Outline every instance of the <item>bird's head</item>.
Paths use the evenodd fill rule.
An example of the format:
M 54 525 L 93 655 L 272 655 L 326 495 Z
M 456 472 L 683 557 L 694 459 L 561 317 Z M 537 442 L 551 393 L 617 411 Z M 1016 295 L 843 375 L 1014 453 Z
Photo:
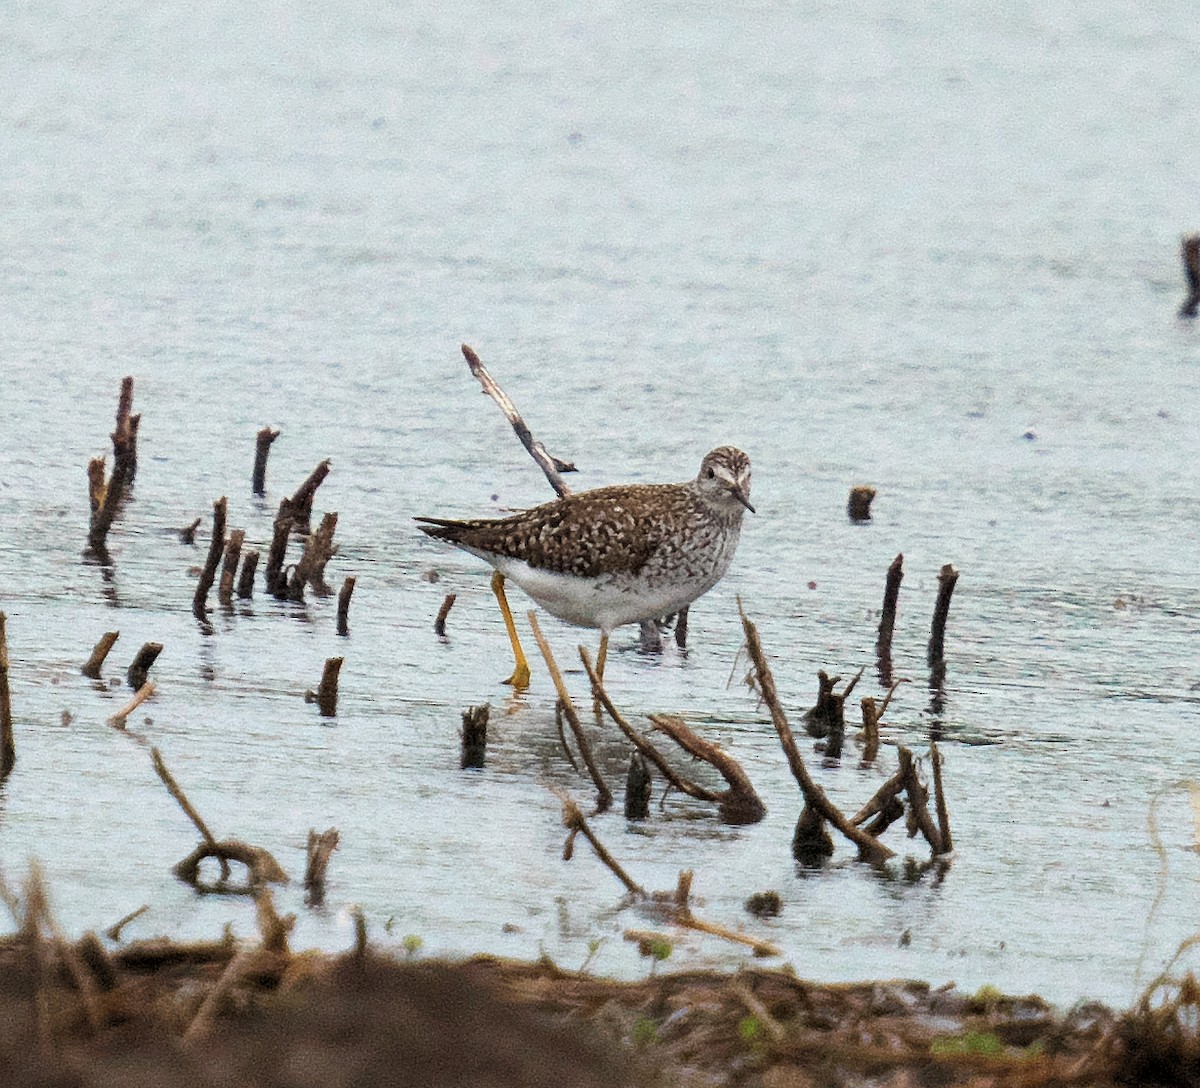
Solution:
M 721 446 L 708 453 L 703 459 L 697 479 L 697 484 L 702 495 L 715 505 L 725 507 L 738 504 L 754 513 L 756 511 L 750 500 L 751 471 L 749 458 L 740 450 L 731 446 Z

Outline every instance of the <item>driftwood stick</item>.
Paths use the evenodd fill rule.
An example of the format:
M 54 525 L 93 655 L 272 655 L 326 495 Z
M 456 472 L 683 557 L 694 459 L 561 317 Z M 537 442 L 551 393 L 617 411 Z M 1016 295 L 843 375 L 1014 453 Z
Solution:
M 822 789 L 812 778 L 804 764 L 779 700 L 772 675 L 755 626 L 746 614 L 739 599 L 739 610 L 747 640 L 747 647 L 756 672 L 759 690 L 770 713 L 791 770 L 801 789 L 807 804 L 832 824 L 858 848 L 860 859 L 877 864 L 893 856 L 894 852 L 876 839 L 851 823 L 837 807 L 830 802 Z
M 351 598 L 356 586 L 356 577 L 351 575 L 344 578 L 342 586 L 339 592 L 336 617 L 336 630 L 338 635 L 344 637 L 349 635 L 348 615 Z
M 319 463 L 297 490 L 290 500 L 290 506 L 294 527 L 307 529 L 311 516 L 313 500 L 317 489 L 328 475 L 331 469 L 331 461 L 326 459 Z
M 502 410 L 523 445 L 542 470 L 551 486 L 560 497 L 569 494 L 570 490 L 559 473 L 576 471 L 574 465 L 552 456 L 540 441 L 535 438 L 509 397 L 495 381 L 472 348 L 463 343 L 462 352 L 472 373 L 480 383 L 484 392 L 492 398 Z
M 894 558 L 887 571 L 885 589 L 876 645 L 876 653 L 880 684 L 885 687 L 890 686 L 892 682 L 892 644 L 899 590 L 903 577 L 903 554 L 901 553 Z
M 561 803 L 563 824 L 571 833 L 564 847 L 564 860 L 569 860 L 573 850 L 573 842 L 576 835 L 581 834 L 587 839 L 597 856 L 624 885 L 629 893 L 638 898 L 646 898 L 647 892 L 632 879 L 598 839 L 587 823 L 582 812 L 572 799 L 563 792 L 554 790 Z
M 257 433 L 255 458 L 252 476 L 252 492 L 256 495 L 265 495 L 265 478 L 268 456 L 271 445 L 281 435 L 279 430 L 265 426 Z
M 324 579 L 324 571 L 328 561 L 336 555 L 338 550 L 333 540 L 338 518 L 337 512 L 325 514 L 318 529 L 310 534 L 305 541 L 301 558 L 293 570 L 288 589 L 288 598 L 295 602 L 303 602 L 306 586 L 310 586 L 318 596 L 328 595 L 331 591 Z
M 213 504 L 213 526 L 209 552 L 194 595 L 193 612 L 198 619 L 205 620 L 207 612 L 207 595 L 212 586 L 216 576 L 216 571 L 224 553 L 227 503 L 226 497 L 222 497 Z
M 104 633 L 96 644 L 89 658 L 81 668 L 82 674 L 91 679 L 98 681 L 101 677 L 101 671 L 105 660 L 112 647 L 119 638 L 119 632 L 114 631 Z
M 778 946 L 754 937 L 696 917 L 690 910 L 685 909 L 673 912 L 671 919 L 676 925 L 722 938 L 728 941 L 745 945 L 751 948 L 757 956 L 778 956 L 782 954 Z
M 338 688 L 340 670 L 344 660 L 343 656 L 326 659 L 323 671 L 322 679 L 316 692 L 309 690 L 305 692 L 305 702 L 317 702 L 320 715 L 324 717 L 335 717 L 337 712 Z
M 148 903 L 144 905 L 129 913 L 105 930 L 105 935 L 110 941 L 117 942 L 120 940 L 121 932 L 125 926 L 150 910 Z
M 594 696 L 618 727 L 640 754 L 650 761 L 663 775 L 672 787 L 693 798 L 712 803 L 720 803 L 723 794 L 705 788 L 683 777 L 676 772 L 652 743 L 634 729 L 612 702 L 598 675 L 586 649 L 582 645 L 579 649 L 580 658 L 591 682 Z
M 154 694 L 156 690 L 155 684 L 147 679 L 142 685 L 130 701 L 118 711 L 107 719 L 109 725 L 119 729 L 125 729 L 128 717 L 144 702 Z
M 548 643 L 541 631 L 535 611 L 531 610 L 527 614 L 529 623 L 551 676 L 563 708 L 563 713 L 573 733 L 583 761 L 597 789 L 597 811 L 602 812 L 611 806 L 613 797 L 596 764 L 580 720 Z
M 917 772 L 915 758 L 910 750 L 902 746 L 898 750 L 900 773 L 904 781 L 904 789 L 908 799 L 909 836 L 913 837 L 919 830 L 929 844 L 935 856 L 944 852 L 940 834 L 928 810 L 928 791 L 921 782 Z
M 460 767 L 463 769 L 483 767 L 485 762 L 490 705 L 484 704 L 479 706 L 471 707 L 462 712 L 461 751 Z
M 0 612 L 0 782 L 7 778 L 15 765 L 15 745 L 13 727 L 11 692 L 9 680 L 10 662 L 6 631 L 6 613 Z
M 260 556 L 259 550 L 253 549 L 248 549 L 243 554 L 242 561 L 238 576 L 236 592 L 239 599 L 252 599 L 254 580 Z
M 278 599 L 285 599 L 287 595 L 287 580 L 284 568 L 287 546 L 294 520 L 292 501 L 285 497 L 280 503 L 274 523 L 272 541 L 269 549 L 265 571 L 266 586 L 269 593 Z
M 188 525 L 179 530 L 180 540 L 182 544 L 195 545 L 195 535 L 202 522 L 202 518 L 197 517 Z
M 931 637 L 928 645 L 927 660 L 933 671 L 941 680 L 945 673 L 944 650 L 944 638 L 950 603 L 959 575 L 950 564 L 944 564 L 938 576 L 939 589 L 931 629 Z
M 437 615 L 435 619 L 434 630 L 438 638 L 446 638 L 446 631 L 445 626 L 448 615 L 456 600 L 456 594 L 450 593 L 445 597 Z
M 186 1046 L 203 1037 L 211 1028 L 221 1005 L 241 978 L 248 974 L 251 968 L 263 953 L 259 947 L 249 947 L 241 950 L 230 960 L 217 982 L 209 992 L 182 1036 L 182 1043 Z
M 905 781 L 903 772 L 897 771 L 879 787 L 875 793 L 860 809 L 851 819 L 852 824 L 860 825 L 885 808 L 891 798 L 903 790 Z
M 252 893 L 258 888 L 268 883 L 287 883 L 289 879 L 272 855 L 266 850 L 238 840 L 229 839 L 216 842 L 202 841 L 192 852 L 173 867 L 173 871 L 180 880 L 195 887 L 238 894 Z M 202 862 L 209 857 L 218 858 L 222 868 L 222 876 L 219 883 L 212 886 L 202 885 L 199 879 L 199 869 Z M 230 861 L 244 865 L 248 872 L 248 883 L 244 886 L 228 886 Z
M 157 747 L 151 747 L 152 760 L 156 771 L 172 796 L 200 833 L 206 845 L 215 851 L 218 845 L 215 838 L 167 768 Z M 228 862 L 222 858 L 222 879 L 228 880 L 229 875 Z
M 631 759 L 626 781 L 624 812 L 626 819 L 646 819 L 649 815 L 649 808 L 652 790 L 652 780 L 647 759 L 639 752 L 635 752 Z
M 218 599 L 222 605 L 228 606 L 232 604 L 235 577 L 245 537 L 245 529 L 234 529 L 230 533 L 225 547 L 221 574 L 218 586 Z
M 1184 268 L 1185 281 L 1189 292 L 1179 311 L 1180 318 L 1195 318 L 1200 307 L 1200 233 L 1183 237 L 1181 244 L 1181 255 Z
M 934 790 L 935 810 L 938 822 L 938 828 L 941 848 L 937 853 L 949 853 L 954 849 L 949 824 L 948 808 L 944 793 L 942 775 L 942 757 L 935 741 L 931 742 L 930 753 Z
M 163 649 L 163 644 L 155 642 L 147 642 L 141 648 L 127 669 L 126 677 L 129 686 L 135 690 L 141 689 L 148 680 L 148 672 Z
M 720 747 L 700 737 L 687 727 L 683 719 L 676 715 L 655 714 L 649 717 L 657 730 L 665 733 L 689 754 L 713 766 L 728 784 L 729 788 L 717 797 L 721 819 L 730 824 L 751 824 L 761 821 L 766 814 L 766 809 L 741 765 Z
M 324 901 L 326 872 L 333 851 L 338 847 L 340 839 L 339 833 L 336 828 L 331 828 L 319 834 L 314 829 L 310 829 L 308 837 L 304 883 L 306 891 L 306 903 L 311 906 L 318 906 Z
M 113 471 L 106 485 L 103 481 L 104 466 L 103 459 L 93 459 L 88 467 L 91 514 L 88 542 L 89 549 L 102 558 L 107 554 L 106 539 L 119 507 L 127 496 L 135 475 L 137 465 L 136 446 L 137 432 L 141 417 L 132 414 L 133 378 L 128 376 L 123 379 L 118 404 L 115 429 L 111 436 L 114 454 Z
M 870 521 L 871 517 L 870 507 L 877 493 L 875 488 L 869 485 L 855 485 L 850 491 L 847 504 L 847 514 L 850 520 L 856 522 Z

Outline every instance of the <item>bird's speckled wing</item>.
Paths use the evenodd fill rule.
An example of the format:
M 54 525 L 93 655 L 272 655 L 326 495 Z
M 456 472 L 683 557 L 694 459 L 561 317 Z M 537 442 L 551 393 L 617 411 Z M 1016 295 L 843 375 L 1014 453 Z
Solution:
M 421 518 L 421 529 L 430 535 L 468 549 L 521 559 L 535 568 L 589 578 L 608 573 L 637 573 L 647 563 L 676 519 L 686 520 L 690 506 L 686 489 L 671 484 L 603 487 L 568 496 L 505 518 L 456 521 Z M 646 516 L 646 502 L 653 501 L 658 516 L 652 520 Z

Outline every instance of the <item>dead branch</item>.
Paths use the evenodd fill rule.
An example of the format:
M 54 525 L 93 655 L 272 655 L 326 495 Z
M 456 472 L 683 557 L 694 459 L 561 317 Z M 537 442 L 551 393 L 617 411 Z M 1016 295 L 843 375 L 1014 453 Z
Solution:
M 876 644 L 876 651 L 880 685 L 886 687 L 892 684 L 892 641 L 900 586 L 903 578 L 903 554 L 901 553 L 894 558 L 887 571 L 884 596 Z
M 200 833 L 206 845 L 216 851 L 217 841 L 205 823 L 182 790 L 167 768 L 157 747 L 151 747 L 151 757 L 156 771 L 172 796 Z M 222 860 L 222 880 L 228 880 L 230 872 L 227 861 Z
M 208 555 L 195 592 L 193 604 L 193 614 L 202 621 L 207 618 L 207 595 L 212 586 L 216 576 L 216 571 L 224 553 L 227 503 L 226 497 L 222 497 L 213 504 L 213 528 Z
M 216 842 L 202 841 L 190 854 L 175 865 L 172 870 L 179 879 L 202 891 L 232 894 L 251 894 L 265 883 L 288 883 L 288 877 L 268 850 L 237 840 L 227 839 Z M 216 884 L 208 885 L 202 883 L 199 878 L 200 864 L 209 857 L 216 857 L 222 865 L 222 877 Z M 247 870 L 247 883 L 243 885 L 229 885 L 228 880 L 229 862 L 241 863 Z
M 197 517 L 188 525 L 179 530 L 180 540 L 182 544 L 195 545 L 195 534 L 202 522 L 202 518 Z
M 456 594 L 450 593 L 446 595 L 435 619 L 434 630 L 438 638 L 446 638 L 445 624 L 449 613 L 456 600 Z
M 601 813 L 611 806 L 613 797 L 597 766 L 577 713 L 547 641 L 541 631 L 534 611 L 530 610 L 526 615 L 549 671 L 563 709 L 563 713 L 572 731 L 582 759 L 597 789 L 597 811 Z
M 245 529 L 234 529 L 230 533 L 225 547 L 221 575 L 218 587 L 218 599 L 221 604 L 228 607 L 232 605 L 234 582 L 238 564 L 241 557 L 241 551 L 245 536 Z
M 934 786 L 935 808 L 938 820 L 938 826 L 941 848 L 939 853 L 950 853 L 954 849 L 949 824 L 948 808 L 944 794 L 942 776 L 942 757 L 935 742 L 931 742 L 930 749 L 930 756 Z
M 331 471 L 331 460 L 325 459 L 314 469 L 289 500 L 289 504 L 294 526 L 298 529 L 307 529 L 310 521 L 313 501 L 316 491 Z
M 91 679 L 98 681 L 101 677 L 101 671 L 105 660 L 112 647 L 119 638 L 119 631 L 110 631 L 101 636 L 87 661 L 81 668 L 82 674 Z
M 88 467 L 91 514 L 88 539 L 89 550 L 103 560 L 107 557 L 106 538 L 120 506 L 126 498 L 136 475 L 137 461 L 136 444 L 141 415 L 132 415 L 133 378 L 127 375 L 122 382 L 116 418 L 116 427 L 111 436 L 114 454 L 113 471 L 106 485 L 103 480 L 104 470 L 103 458 L 93 459 Z
M 1181 244 L 1181 253 L 1185 278 L 1189 294 L 1179 309 L 1179 317 L 1184 318 L 1195 318 L 1200 307 L 1200 235 L 1194 234 L 1183 238 Z
M 259 550 L 254 549 L 247 549 L 243 555 L 237 583 L 236 593 L 239 599 L 252 599 L 254 580 L 260 556 Z
M 335 717 L 337 712 L 338 688 L 339 677 L 344 657 L 327 658 L 324 666 L 322 679 L 316 692 L 307 689 L 304 698 L 307 703 L 317 702 L 321 717 Z
M 149 905 L 146 904 L 129 913 L 105 930 L 105 935 L 110 940 L 114 942 L 119 942 L 122 930 L 127 925 L 145 913 L 149 911 Z
M 472 348 L 463 343 L 461 350 L 473 375 L 480 383 L 485 393 L 490 396 L 501 409 L 523 445 L 544 473 L 548 481 L 558 495 L 563 497 L 571 491 L 561 478 L 560 473 L 577 471 L 573 464 L 551 456 L 540 441 L 534 438 L 530 430 L 508 396 L 495 381 Z
M 0 783 L 7 778 L 15 765 L 15 744 L 13 726 L 11 692 L 9 680 L 9 671 L 10 665 L 6 631 L 6 613 L 0 612 Z
M 148 672 L 163 649 L 163 645 L 156 642 L 146 642 L 141 648 L 129 666 L 126 673 L 127 682 L 132 689 L 139 690 L 146 684 L 148 677 Z
M 893 682 L 881 704 L 877 706 L 874 697 L 864 697 L 860 700 L 863 723 L 863 736 L 864 748 L 861 762 L 865 766 L 873 762 L 877 755 L 880 742 L 879 724 L 892 698 L 903 679 Z
M 280 503 L 274 523 L 272 541 L 269 549 L 265 571 L 266 586 L 269 593 L 278 599 L 285 599 L 287 595 L 287 579 L 284 570 L 284 564 L 289 537 L 295 520 L 292 501 L 285 497 Z
M 356 576 L 346 576 L 344 580 L 338 598 L 336 625 L 337 635 L 344 637 L 349 636 L 348 614 L 351 598 L 356 586 Z
M 272 444 L 279 436 L 281 431 L 265 426 L 257 433 L 256 442 L 256 451 L 252 476 L 252 492 L 256 495 L 265 495 L 265 479 L 266 467 L 269 451 Z
M 898 750 L 900 770 L 908 800 L 908 835 L 913 838 L 918 831 L 924 836 L 935 856 L 945 852 L 939 831 L 928 810 L 928 790 L 920 781 L 912 751 L 902 745 Z
M 732 824 L 751 824 L 761 821 L 766 814 L 766 809 L 741 765 L 720 747 L 705 740 L 690 730 L 682 718 L 676 715 L 654 714 L 649 717 L 656 729 L 665 733 L 690 755 L 713 766 L 729 785 L 729 789 L 716 796 L 722 821 Z
M 460 765 L 462 769 L 483 767 L 485 762 L 490 704 L 484 704 L 479 706 L 471 707 L 462 712 L 461 753 Z
M 147 680 L 138 690 L 132 699 L 123 707 L 107 719 L 109 725 L 119 729 L 125 729 L 128 717 L 144 702 L 156 692 L 156 685 L 151 681 Z
M 229 962 L 215 985 L 206 996 L 182 1037 L 182 1042 L 186 1045 L 199 1039 L 211 1028 L 221 1004 L 226 998 L 238 981 L 247 974 L 252 966 L 262 954 L 262 950 L 256 946 L 240 950 Z
M 856 522 L 870 521 L 871 517 L 870 507 L 877 493 L 875 488 L 869 485 L 856 485 L 850 490 L 847 506 L 847 514 L 850 520 Z
M 931 669 L 931 687 L 940 687 L 945 676 L 946 667 L 944 657 L 944 635 L 951 599 L 959 575 L 950 564 L 945 564 L 938 575 L 939 589 L 931 629 L 931 636 L 928 646 L 927 659 Z
M 689 606 L 685 605 L 677 614 L 674 635 L 676 644 L 679 649 L 686 649 L 688 630 Z
M 771 673 L 755 626 L 746 614 L 739 599 L 739 610 L 747 640 L 747 645 L 756 673 L 759 690 L 770 713 L 790 767 L 804 795 L 806 803 L 854 843 L 862 860 L 879 863 L 893 856 L 894 852 L 876 839 L 851 823 L 828 799 L 821 787 L 813 780 L 804 764 L 779 700 Z
M 555 789 L 554 792 L 561 802 L 563 823 L 570 833 L 564 847 L 564 860 L 571 860 L 574 840 L 577 834 L 582 834 L 592 847 L 597 856 L 624 885 L 630 894 L 640 899 L 646 898 L 647 892 L 633 880 L 607 850 L 591 830 L 581 811 L 575 803 L 565 792 Z
M 339 833 L 336 828 L 331 828 L 320 834 L 311 828 L 308 835 L 304 884 L 306 895 L 306 903 L 311 906 L 318 906 L 324 901 L 326 872 L 333 851 L 338 847 L 340 839 Z
M 326 596 L 332 591 L 324 579 L 324 571 L 328 561 L 338 553 L 338 547 L 332 543 L 338 517 L 337 512 L 325 514 L 318 529 L 310 534 L 305 541 L 301 558 L 293 570 L 288 589 L 288 598 L 295 602 L 303 601 L 306 586 L 311 586 L 315 595 Z
M 652 780 L 647 759 L 639 752 L 635 752 L 631 759 L 626 781 L 624 813 L 626 819 L 646 819 L 649 814 L 649 807 L 652 790 Z

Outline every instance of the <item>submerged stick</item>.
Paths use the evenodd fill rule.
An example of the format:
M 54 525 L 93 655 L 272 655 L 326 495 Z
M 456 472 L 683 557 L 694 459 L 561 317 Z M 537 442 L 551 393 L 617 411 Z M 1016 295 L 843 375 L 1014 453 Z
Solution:
M 179 530 L 180 540 L 182 544 L 195 545 L 195 534 L 202 522 L 202 518 L 197 517 L 188 525 Z
M 832 824 L 858 848 L 860 859 L 877 864 L 894 856 L 894 852 L 876 839 L 851 823 L 837 807 L 830 802 L 822 789 L 811 777 L 804 763 L 779 700 L 772 675 L 755 626 L 746 614 L 739 599 L 739 610 L 747 640 L 747 647 L 757 675 L 759 690 L 767 706 L 784 750 L 789 766 L 801 789 L 807 805 Z
M 856 522 L 862 522 L 871 520 L 870 506 L 877 493 L 875 488 L 869 485 L 855 485 L 850 491 L 847 504 L 847 513 L 850 520 Z
M 877 664 L 881 686 L 890 686 L 892 682 L 892 644 L 899 590 L 903 576 L 903 552 L 894 558 L 887 571 L 885 589 L 876 645 Z
M 269 549 L 265 571 L 266 587 L 268 592 L 279 600 L 287 597 L 287 580 L 284 568 L 287 546 L 294 520 L 292 501 L 285 497 L 280 503 L 274 523 L 272 541 Z
M 293 570 L 288 589 L 288 598 L 294 602 L 303 602 L 306 586 L 310 586 L 318 596 L 328 595 L 331 591 L 324 578 L 326 564 L 338 553 L 338 547 L 332 543 L 339 515 L 335 512 L 324 514 L 319 528 L 310 534 L 305 541 L 301 558 Z
M 635 752 L 631 759 L 626 781 L 624 812 L 626 819 L 644 819 L 648 818 L 652 787 L 652 780 L 647 759 L 639 752 Z
M 944 564 L 938 576 L 939 589 L 931 629 L 931 635 L 927 652 L 927 660 L 931 670 L 931 686 L 940 687 L 946 672 L 944 656 L 944 636 L 951 599 L 959 575 L 950 564 Z
M 490 704 L 484 704 L 480 706 L 471 707 L 462 712 L 461 751 L 460 769 L 483 768 L 485 762 Z
M 119 729 L 125 729 L 128 717 L 144 702 L 155 693 L 156 687 L 153 682 L 148 680 L 143 683 L 134 696 L 124 707 L 108 718 L 108 724 Z
M 313 501 L 316 491 L 331 470 L 331 460 L 325 459 L 314 469 L 289 500 L 294 526 L 306 528 L 310 522 Z
M 222 605 L 228 606 L 232 604 L 234 581 L 237 567 L 241 557 L 241 550 L 245 537 L 245 529 L 234 529 L 230 533 L 225 547 L 221 575 L 218 587 L 218 599 Z
M 562 804 L 562 816 L 563 824 L 570 832 L 563 851 L 564 860 L 569 860 L 573 853 L 573 843 L 577 834 L 582 834 L 592 847 L 597 856 L 624 885 L 630 894 L 639 898 L 646 898 L 647 892 L 632 879 L 603 845 L 591 829 L 578 806 L 566 793 L 554 789 Z
M 924 836 L 935 856 L 946 852 L 944 848 L 939 829 L 934 823 L 928 809 L 928 791 L 920 781 L 917 771 L 915 759 L 911 751 L 902 746 L 898 749 L 900 771 L 908 801 L 909 836 L 913 837 L 918 830 Z
M 445 597 L 437 615 L 435 619 L 434 630 L 438 638 L 446 638 L 446 631 L 445 626 L 448 615 L 456 600 L 456 594 L 450 593 Z
M 576 471 L 574 464 L 557 458 L 548 453 L 543 444 L 535 438 L 509 397 L 495 381 L 472 348 L 463 343 L 461 350 L 473 375 L 480 383 L 484 392 L 492 398 L 502 410 L 523 445 L 542 470 L 551 486 L 560 497 L 570 494 L 570 490 L 559 473 Z
M 93 459 L 88 466 L 91 518 L 89 527 L 88 546 L 91 551 L 102 558 L 107 555 L 106 539 L 119 507 L 127 496 L 136 473 L 137 461 L 136 444 L 140 415 L 132 415 L 133 378 L 127 375 L 122 381 L 117 412 L 115 429 L 111 436 L 114 454 L 113 471 L 106 485 L 103 480 L 104 468 L 103 458 Z
M 13 727 L 11 695 L 9 680 L 9 671 L 10 665 L 6 631 L 6 613 L 0 612 L 0 782 L 7 778 L 15 765 L 15 745 Z
M 90 679 L 97 680 L 101 679 L 101 671 L 105 660 L 112 647 L 119 638 L 119 631 L 110 631 L 102 635 L 95 646 L 89 658 L 81 668 L 81 673 Z
M 349 636 L 348 613 L 352 595 L 356 586 L 356 576 L 346 576 L 339 592 L 336 617 L 336 630 L 338 635 L 344 637 Z
M 217 841 L 197 811 L 191 803 L 167 768 L 157 747 L 151 747 L 151 756 L 156 771 L 171 795 L 177 802 L 199 832 L 205 843 L 212 848 L 217 848 Z M 223 876 L 228 879 L 228 865 L 223 863 Z
M 676 644 L 679 649 L 686 649 L 688 630 L 689 606 L 685 604 L 680 610 L 677 615 L 674 634 Z
M 1185 278 L 1189 294 L 1179 309 L 1179 316 L 1183 318 L 1195 318 L 1200 307 L 1200 234 L 1193 234 L 1182 238 L 1181 253 Z
M 308 836 L 304 882 L 306 893 L 306 903 L 311 906 L 318 906 L 324 901 L 326 872 L 333 851 L 338 847 L 340 839 L 339 833 L 336 828 L 331 828 L 320 834 L 311 828 Z
M 580 720 L 547 641 L 541 631 L 534 611 L 530 610 L 526 615 L 561 702 L 564 716 L 571 728 L 584 763 L 597 789 L 597 810 L 603 812 L 612 805 L 613 796 L 597 767 Z
M 255 458 L 252 476 L 252 492 L 256 495 L 265 495 L 265 479 L 266 467 L 269 451 L 272 444 L 279 436 L 281 431 L 265 426 L 257 433 Z
M 935 741 L 930 744 L 930 756 L 934 788 L 935 811 L 937 816 L 940 841 L 940 853 L 950 853 L 954 849 L 949 824 L 948 808 L 944 793 L 942 777 L 942 757 Z
M 236 592 L 239 599 L 252 599 L 254 580 L 260 555 L 259 550 L 249 549 L 244 552 L 238 578 Z
M 126 675 L 129 686 L 135 690 L 142 688 L 146 683 L 148 678 L 148 672 L 164 648 L 162 644 L 155 642 L 147 642 L 141 648 L 129 666 Z
M 207 615 L 207 595 L 214 582 L 217 568 L 224 554 L 227 501 L 224 496 L 213 503 L 213 526 L 209 552 L 196 589 L 193 602 L 193 613 L 199 620 L 205 620 Z
M 339 677 L 344 658 L 340 657 L 326 659 L 323 671 L 322 679 L 316 692 L 309 690 L 305 692 L 305 702 L 317 702 L 320 715 L 324 717 L 335 717 L 337 712 L 338 688 Z
M 120 940 L 121 932 L 124 927 L 150 910 L 149 904 L 145 904 L 129 913 L 105 930 L 105 936 L 114 943 Z

